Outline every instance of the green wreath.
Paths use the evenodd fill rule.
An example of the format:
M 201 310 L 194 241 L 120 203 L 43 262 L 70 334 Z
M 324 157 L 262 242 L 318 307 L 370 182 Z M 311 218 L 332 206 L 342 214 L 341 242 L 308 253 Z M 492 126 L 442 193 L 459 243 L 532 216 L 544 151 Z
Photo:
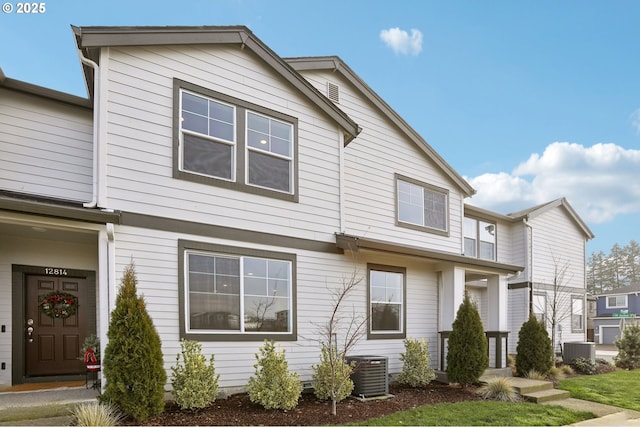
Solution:
M 54 291 L 41 296 L 39 300 L 39 306 L 43 313 L 48 316 L 54 318 L 62 318 L 64 319 L 69 317 L 77 312 L 78 305 L 78 301 L 77 297 L 71 294 L 63 292 Z

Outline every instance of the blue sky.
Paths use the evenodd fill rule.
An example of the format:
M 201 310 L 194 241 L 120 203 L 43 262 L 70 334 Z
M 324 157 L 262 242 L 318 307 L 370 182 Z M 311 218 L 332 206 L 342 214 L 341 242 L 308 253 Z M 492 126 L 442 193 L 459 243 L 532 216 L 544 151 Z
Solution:
M 339 0 L 242 0 L 120 1 L 46 0 L 44 14 L 16 14 L 17 2 L 0 0 L 13 6 L 13 13 L 0 13 L 0 66 L 7 77 L 82 96 L 87 96 L 70 26 L 151 25 L 246 25 L 281 57 L 338 55 L 439 152 L 478 192 L 469 203 L 504 214 L 565 196 L 597 236 L 588 245 L 588 251 L 609 250 L 615 242 L 625 245 L 632 239 L 640 240 L 640 7 L 640 0 L 525 1 Z

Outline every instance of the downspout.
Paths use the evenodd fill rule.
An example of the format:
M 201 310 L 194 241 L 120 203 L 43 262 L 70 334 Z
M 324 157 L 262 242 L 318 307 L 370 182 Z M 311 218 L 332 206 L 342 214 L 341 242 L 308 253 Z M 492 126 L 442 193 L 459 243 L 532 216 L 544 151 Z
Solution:
M 344 157 L 345 155 L 344 151 L 345 149 L 344 142 L 344 136 L 342 132 L 339 132 L 340 137 L 339 144 L 339 212 L 339 227 L 340 233 L 346 233 L 345 214 L 345 182 L 344 173 L 345 175 L 344 166 L 345 161 Z
M 99 125 L 98 127 L 99 117 L 100 84 L 99 75 L 99 67 L 97 63 L 85 57 L 79 47 L 78 50 L 78 55 L 80 60 L 83 64 L 92 68 L 94 72 L 93 110 L 93 153 L 92 188 L 92 200 L 83 204 L 84 208 L 93 208 L 97 207 L 98 195 L 98 172 L 99 158 L 98 154 L 99 140 L 98 135 Z
M 533 249 L 533 228 L 528 222 L 527 217 L 523 217 L 523 222 L 524 226 L 530 230 L 530 233 L 526 233 L 527 241 L 527 245 L 526 249 L 528 253 L 527 259 L 528 263 L 527 268 L 528 272 L 529 292 L 529 317 L 533 312 Z M 529 234 L 531 237 L 529 240 Z M 545 309 L 546 312 L 546 306 Z

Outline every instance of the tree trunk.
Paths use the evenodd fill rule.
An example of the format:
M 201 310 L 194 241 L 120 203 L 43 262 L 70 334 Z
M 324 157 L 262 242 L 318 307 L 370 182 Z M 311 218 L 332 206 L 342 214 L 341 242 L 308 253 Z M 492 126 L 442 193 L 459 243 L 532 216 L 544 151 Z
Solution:
M 331 404 L 331 414 L 335 416 L 336 414 L 337 416 L 337 404 L 336 399 L 332 399 Z

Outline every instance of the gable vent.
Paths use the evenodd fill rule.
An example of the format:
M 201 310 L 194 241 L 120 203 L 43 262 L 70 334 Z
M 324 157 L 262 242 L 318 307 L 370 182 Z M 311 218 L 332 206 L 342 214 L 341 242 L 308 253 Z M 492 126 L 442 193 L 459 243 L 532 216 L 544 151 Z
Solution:
M 339 103 L 339 86 L 330 82 L 327 82 L 327 95 L 329 99 L 335 103 Z

